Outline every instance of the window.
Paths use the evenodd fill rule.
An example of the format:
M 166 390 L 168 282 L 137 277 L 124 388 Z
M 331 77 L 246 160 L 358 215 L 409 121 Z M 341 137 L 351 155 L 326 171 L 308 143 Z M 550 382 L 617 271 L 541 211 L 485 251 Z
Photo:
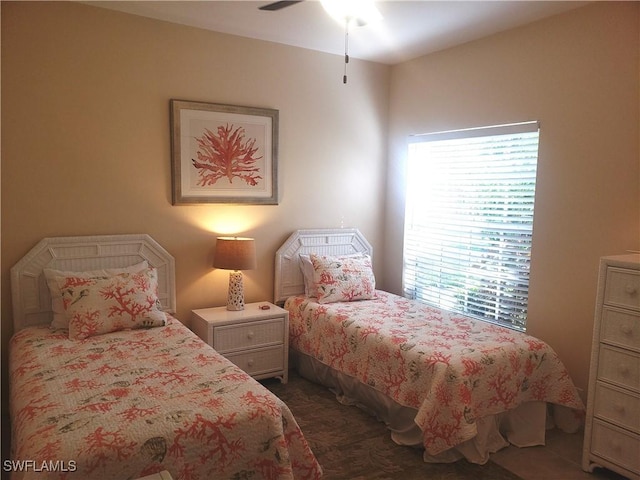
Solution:
M 408 160 L 404 241 L 403 290 L 405 296 L 448 310 L 457 311 L 470 316 L 524 331 L 526 326 L 539 130 L 537 121 L 524 123 L 412 136 L 410 140 Z

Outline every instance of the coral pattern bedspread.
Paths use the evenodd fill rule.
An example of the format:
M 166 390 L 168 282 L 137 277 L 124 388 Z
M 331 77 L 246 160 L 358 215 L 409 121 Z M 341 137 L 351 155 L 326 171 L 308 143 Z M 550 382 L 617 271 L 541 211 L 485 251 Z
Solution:
M 68 340 L 68 333 L 54 333 L 47 327 L 31 327 L 20 331 L 11 339 L 10 352 L 11 403 L 13 438 L 14 478 L 99 479 L 132 479 L 168 469 L 174 479 L 222 479 L 241 478 L 264 479 L 320 478 L 321 470 L 288 407 L 265 388 L 204 343 L 179 321 L 171 318 L 167 326 L 148 329 L 115 332 L 78 341 Z
M 321 304 L 306 296 L 289 297 L 284 307 L 290 312 L 290 341 L 291 347 L 353 377 L 387 395 L 400 404 L 418 410 L 415 422 L 423 432 L 423 442 L 427 452 L 436 455 L 474 437 L 477 433 L 475 419 L 509 410 L 526 401 L 545 401 L 575 409 L 578 416 L 585 408 L 564 366 L 549 345 L 533 337 L 495 325 L 437 309 L 378 290 L 375 299 L 352 302 Z

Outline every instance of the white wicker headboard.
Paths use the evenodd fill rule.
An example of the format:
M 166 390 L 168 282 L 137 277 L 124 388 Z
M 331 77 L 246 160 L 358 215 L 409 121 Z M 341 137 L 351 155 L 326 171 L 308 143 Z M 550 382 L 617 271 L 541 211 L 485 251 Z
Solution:
M 320 229 L 298 230 L 293 233 L 276 252 L 275 264 L 274 299 L 276 304 L 282 304 L 288 297 L 304 293 L 304 282 L 299 262 L 299 255 L 313 253 L 324 255 L 339 255 L 363 252 L 372 255 L 372 247 L 360 231 L 354 228 L 345 228 L 341 229 Z
M 42 269 L 49 268 L 68 271 L 82 271 L 130 266 L 145 260 L 158 270 L 158 288 L 159 299 L 165 311 L 175 313 L 176 306 L 175 283 L 175 258 L 147 234 L 125 234 L 123 235 L 111 235 L 44 238 L 23 257 L 11 270 L 11 282 L 14 332 L 29 326 L 47 324 L 52 321 L 51 300 Z

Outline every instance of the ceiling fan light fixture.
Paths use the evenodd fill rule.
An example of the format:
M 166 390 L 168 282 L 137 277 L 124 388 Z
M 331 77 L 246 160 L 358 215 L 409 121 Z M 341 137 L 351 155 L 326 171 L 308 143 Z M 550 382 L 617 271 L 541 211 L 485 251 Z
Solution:
M 321 3 L 327 13 L 341 25 L 349 24 L 353 24 L 358 26 L 362 26 L 382 20 L 382 15 L 377 8 L 372 0 L 321 0 Z

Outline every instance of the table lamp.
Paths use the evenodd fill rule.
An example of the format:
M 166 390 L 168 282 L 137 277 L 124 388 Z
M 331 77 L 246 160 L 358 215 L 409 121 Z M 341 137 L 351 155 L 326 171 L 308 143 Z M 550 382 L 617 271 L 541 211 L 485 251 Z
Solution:
M 227 305 L 227 310 L 234 311 L 244 310 L 244 300 L 243 275 L 241 270 L 248 270 L 256 268 L 255 242 L 253 238 L 235 237 L 218 237 L 216 242 L 213 267 L 221 269 L 232 270 L 229 275 L 229 281 Z

